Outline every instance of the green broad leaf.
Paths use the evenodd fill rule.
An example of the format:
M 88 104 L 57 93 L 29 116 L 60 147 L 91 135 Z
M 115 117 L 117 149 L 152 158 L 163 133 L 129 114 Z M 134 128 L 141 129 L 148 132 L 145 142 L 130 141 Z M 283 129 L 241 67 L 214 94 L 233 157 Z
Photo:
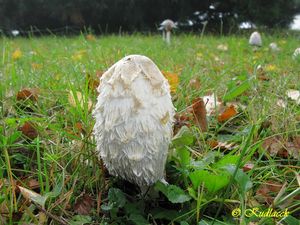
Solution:
M 162 192 L 168 199 L 170 202 L 175 203 L 183 203 L 189 201 L 191 198 L 192 197 L 187 194 L 186 194 L 184 190 L 183 191 L 180 187 L 173 185 L 166 185 L 160 182 L 157 182 L 155 185 L 156 190 L 158 190 Z
M 125 206 L 124 207 L 125 211 L 127 215 L 134 214 L 143 214 L 145 207 L 145 202 L 141 200 L 141 201 L 136 202 L 132 203 L 130 202 L 126 202 Z
M 213 165 L 214 168 L 219 168 L 229 165 L 236 165 L 237 162 L 239 158 L 239 156 L 235 155 L 226 155 Z
M 237 183 L 241 193 L 245 193 L 250 189 L 252 188 L 252 183 L 248 175 L 245 173 L 240 169 L 238 169 L 236 174 L 234 178 L 235 182 Z M 237 166 L 232 165 L 228 165 L 224 167 L 222 168 L 225 168 L 233 177 L 236 167 Z
M 190 196 L 195 200 L 197 200 L 197 194 L 195 190 L 196 189 L 191 188 L 193 187 L 188 187 L 188 189 L 187 189 Z
M 190 151 L 185 148 L 186 147 L 180 147 L 182 148 L 178 148 L 176 151 L 179 157 L 180 163 L 180 165 L 184 168 L 188 166 L 189 164 L 190 166 Z
M 197 190 L 199 185 L 201 185 L 202 184 L 202 182 L 209 192 L 214 193 L 218 191 L 228 185 L 230 178 L 229 174 L 225 172 L 219 172 L 219 174 L 214 174 L 205 170 L 198 170 L 189 174 L 189 178 L 191 179 L 194 189 Z
M 194 140 L 194 136 L 192 132 L 187 126 L 183 126 L 174 137 L 172 141 L 172 145 L 176 148 L 177 148 L 190 145 L 193 144 Z
M 138 214 L 130 214 L 129 218 L 127 219 L 131 221 L 136 225 L 150 225 L 150 224 L 142 215 Z
M 120 189 L 116 188 L 110 188 L 108 193 L 108 197 L 109 203 L 113 205 L 115 209 L 116 208 L 122 208 L 126 203 L 126 198 L 124 194 Z
M 187 217 L 185 216 L 184 215 L 189 211 L 184 211 L 172 210 L 159 207 L 158 207 L 156 208 L 155 208 L 150 212 L 153 216 L 154 219 L 164 219 L 170 221 L 172 221 L 179 217 L 180 217 L 181 220 L 183 220 Z
M 114 204 L 110 203 L 106 204 L 102 204 L 101 206 L 101 209 L 105 211 L 109 211 L 113 209 L 114 208 Z
M 71 221 L 69 221 L 67 222 L 71 225 L 78 225 L 91 224 L 92 220 L 92 218 L 90 216 L 86 215 L 76 215 L 72 217 Z
M 180 224 L 181 225 L 189 225 L 189 223 L 185 221 L 181 221 Z
M 242 94 L 249 89 L 250 89 L 251 86 L 250 81 L 249 79 L 248 79 L 244 81 L 240 84 L 230 88 L 224 96 L 223 99 L 223 101 L 228 101 L 232 100 L 238 96 Z
M 11 135 L 8 137 L 7 144 L 10 145 L 14 143 L 20 136 L 21 138 L 22 132 L 18 131 L 15 132 Z

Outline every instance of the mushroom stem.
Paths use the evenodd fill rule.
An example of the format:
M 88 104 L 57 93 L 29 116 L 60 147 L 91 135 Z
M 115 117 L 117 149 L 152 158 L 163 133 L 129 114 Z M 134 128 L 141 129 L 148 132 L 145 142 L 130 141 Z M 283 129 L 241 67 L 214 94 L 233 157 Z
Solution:
M 166 41 L 169 45 L 170 44 L 171 32 L 172 31 L 167 30 L 166 33 Z
M 166 34 L 165 30 L 162 30 L 162 36 L 163 40 L 166 40 Z

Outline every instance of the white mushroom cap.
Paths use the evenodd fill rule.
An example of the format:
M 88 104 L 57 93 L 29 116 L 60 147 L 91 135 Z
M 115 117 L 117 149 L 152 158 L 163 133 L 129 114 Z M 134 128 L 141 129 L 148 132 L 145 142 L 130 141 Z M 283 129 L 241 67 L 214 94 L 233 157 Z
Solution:
M 273 43 L 270 43 L 269 47 L 271 51 L 276 52 L 280 50 L 276 43 L 275 42 L 271 42 Z
M 96 120 L 94 131 L 98 152 L 108 170 L 111 175 L 118 176 L 142 187 L 150 185 L 164 178 L 165 165 L 170 141 L 171 143 L 173 119 L 175 113 L 171 98 L 169 84 L 158 68 L 149 58 L 139 55 L 130 55 L 117 62 L 102 75 L 98 89 L 99 94 L 93 114 Z
M 249 44 L 255 46 L 262 46 L 262 41 L 261 36 L 259 32 L 256 31 L 252 33 L 249 39 Z
M 300 57 L 300 47 L 296 49 L 295 50 L 293 54 L 293 58 L 295 59 L 299 57 Z
M 173 28 L 177 28 L 176 24 L 171 20 L 169 19 L 164 20 L 160 25 L 160 28 L 158 29 L 163 29 L 167 31 L 171 31 Z

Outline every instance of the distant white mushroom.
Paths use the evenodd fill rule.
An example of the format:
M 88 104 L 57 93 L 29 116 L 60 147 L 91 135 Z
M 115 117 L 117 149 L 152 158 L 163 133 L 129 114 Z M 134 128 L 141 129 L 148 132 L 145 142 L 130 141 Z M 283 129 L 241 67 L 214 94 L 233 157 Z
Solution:
M 300 58 L 300 47 L 296 49 L 295 50 L 293 54 L 293 58 L 295 59 Z
M 261 36 L 259 32 L 256 31 L 252 33 L 249 39 L 249 44 L 255 47 L 261 47 L 262 45 L 262 41 Z
M 21 33 L 17 30 L 12 30 L 11 33 L 15 38 L 17 36 Z
M 169 19 L 167 19 L 163 21 L 160 25 L 159 30 L 162 30 L 163 32 L 163 39 L 166 40 L 167 43 L 170 44 L 171 32 L 171 31 L 173 28 L 177 28 L 176 24 L 171 20 Z
M 171 98 L 169 84 L 156 65 L 149 58 L 139 55 L 130 55 L 117 62 L 102 75 L 98 89 L 99 94 L 93 114 L 96 121 L 94 128 L 94 133 L 98 152 L 110 174 L 122 178 L 138 185 L 142 190 L 147 186 L 151 185 L 159 180 L 164 181 L 165 164 L 167 156 L 169 144 L 171 142 L 172 134 L 173 118 L 175 113 Z
M 276 43 L 275 42 L 271 42 L 273 43 L 270 43 L 269 47 L 272 52 L 276 52 L 280 51 L 280 50 Z

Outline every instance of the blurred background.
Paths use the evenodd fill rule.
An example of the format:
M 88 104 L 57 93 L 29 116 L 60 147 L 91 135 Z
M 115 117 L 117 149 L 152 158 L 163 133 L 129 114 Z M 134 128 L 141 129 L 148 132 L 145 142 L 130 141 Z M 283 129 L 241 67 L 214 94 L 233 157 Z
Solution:
M 284 28 L 300 29 L 300 0 L 246 0 L 242 1 L 234 0 L 162 0 L 70 0 L 0 0 L 0 28 L 2 33 L 17 35 L 27 35 L 28 31 L 43 34 L 49 33 L 60 34 L 74 34 L 84 30 L 90 30 L 97 34 L 128 32 L 126 33 L 139 32 L 151 32 L 156 31 L 161 21 L 168 18 L 176 21 L 180 31 L 200 32 L 206 21 L 208 21 L 206 31 L 213 33 L 222 33 L 227 34 L 234 33 L 241 29 L 256 28 L 260 27 L 273 29 Z

